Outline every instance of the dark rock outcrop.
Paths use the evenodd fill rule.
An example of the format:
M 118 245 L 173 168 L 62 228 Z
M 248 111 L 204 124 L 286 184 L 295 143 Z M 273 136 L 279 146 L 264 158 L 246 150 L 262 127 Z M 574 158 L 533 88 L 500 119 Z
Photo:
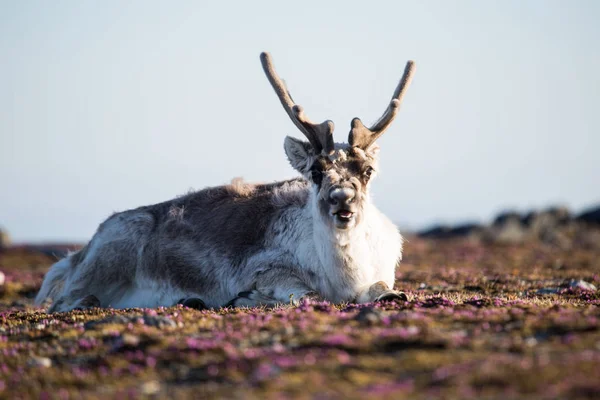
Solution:
M 467 237 L 471 235 L 476 235 L 481 233 L 485 228 L 484 226 L 479 224 L 473 223 L 464 224 L 455 226 L 439 225 L 435 226 L 423 231 L 419 232 L 419 236 L 427 238 L 440 239 L 444 239 L 456 237 Z
M 600 225 L 600 206 L 586 210 L 579 215 L 576 219 L 582 222 L 596 225 Z
M 553 207 L 545 210 L 522 213 L 511 211 L 502 212 L 488 225 L 483 225 L 472 223 L 454 226 L 439 225 L 417 233 L 420 237 L 437 239 L 466 238 L 496 243 L 520 243 L 525 241 L 538 240 L 551 245 L 566 249 L 571 248 L 574 242 L 590 247 L 600 248 L 600 207 L 589 210 L 576 217 L 565 207 Z

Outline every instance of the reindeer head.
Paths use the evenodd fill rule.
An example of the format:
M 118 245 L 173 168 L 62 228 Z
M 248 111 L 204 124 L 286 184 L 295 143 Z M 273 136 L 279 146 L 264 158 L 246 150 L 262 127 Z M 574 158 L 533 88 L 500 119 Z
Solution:
M 307 118 L 301 106 L 295 104 L 283 81 L 276 73 L 269 53 L 263 52 L 261 56 L 261 62 L 266 75 L 291 120 L 306 137 L 308 142 L 302 141 L 288 136 L 285 140 L 284 148 L 291 165 L 312 183 L 318 209 L 325 222 L 337 229 L 345 230 L 353 227 L 360 223 L 364 206 L 369 199 L 369 185 L 376 173 L 379 147 L 375 142 L 391 124 L 398 111 L 406 89 L 409 85 L 415 69 L 414 61 L 408 61 L 403 75 L 386 110 L 380 119 L 369 128 L 365 127 L 359 118 L 353 118 L 347 143 L 334 143 L 333 138 L 334 123 L 328 120 L 318 124 L 314 123 Z

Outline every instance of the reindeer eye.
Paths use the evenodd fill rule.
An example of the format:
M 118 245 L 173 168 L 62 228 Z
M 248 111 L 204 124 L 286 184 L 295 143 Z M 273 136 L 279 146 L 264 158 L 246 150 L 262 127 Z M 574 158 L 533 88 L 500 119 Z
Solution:
M 311 179 L 315 184 L 320 185 L 322 180 L 322 172 L 318 170 L 314 169 L 313 168 L 310 172 L 311 176 Z
M 364 174 L 366 178 L 370 178 L 372 174 L 374 171 L 375 170 L 371 167 L 367 167 L 367 168 L 364 172 Z

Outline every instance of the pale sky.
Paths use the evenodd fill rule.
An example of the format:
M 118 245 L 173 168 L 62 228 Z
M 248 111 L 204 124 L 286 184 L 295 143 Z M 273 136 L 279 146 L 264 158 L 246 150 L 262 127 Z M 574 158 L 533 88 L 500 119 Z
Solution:
M 436 222 L 486 221 L 505 208 L 528 209 L 563 203 L 576 211 L 600 202 L 600 1 L 304 1 L 300 2 L 262 1 L 214 2 L 188 1 L 0 1 L 0 222 L 16 241 L 89 240 L 100 222 L 113 212 L 170 199 L 191 189 L 226 183 L 234 177 L 267 182 L 296 176 L 283 154 L 284 136 L 302 137 L 286 115 L 262 72 L 258 53 L 267 49 L 294 97 L 313 120 L 332 119 L 336 124 L 335 141 L 346 141 L 351 119 L 356 116 L 373 123 L 383 112 L 408 59 L 416 60 L 417 72 L 396 121 L 381 140 L 381 174 L 373 186 L 376 205 L 403 228 L 421 228 Z

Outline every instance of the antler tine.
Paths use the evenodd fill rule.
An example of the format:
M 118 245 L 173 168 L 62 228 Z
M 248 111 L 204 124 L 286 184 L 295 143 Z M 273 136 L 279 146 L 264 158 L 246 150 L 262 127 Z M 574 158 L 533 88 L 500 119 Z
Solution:
M 295 104 L 283 80 L 276 73 L 270 54 L 264 51 L 260 56 L 262 67 L 270 83 L 278 97 L 286 112 L 292 121 L 308 139 L 316 154 L 323 152 L 330 154 L 334 148 L 333 135 L 334 125 L 332 121 L 328 120 L 318 124 L 314 123 L 306 116 L 302 107 Z
M 365 149 L 371 145 L 383 134 L 393 121 L 398 112 L 405 93 L 412 80 L 415 70 L 415 64 L 412 60 L 407 62 L 402 78 L 397 86 L 390 103 L 382 116 L 369 128 L 365 127 L 360 118 L 354 118 L 351 123 L 351 130 L 349 136 L 349 143 L 353 146 Z

